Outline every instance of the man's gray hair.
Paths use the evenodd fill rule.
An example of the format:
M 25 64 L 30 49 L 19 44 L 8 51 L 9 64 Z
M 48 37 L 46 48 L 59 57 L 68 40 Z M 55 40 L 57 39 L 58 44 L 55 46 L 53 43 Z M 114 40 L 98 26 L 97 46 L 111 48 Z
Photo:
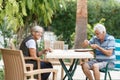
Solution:
M 96 24 L 94 28 L 94 31 L 98 30 L 99 32 L 100 30 L 100 34 L 101 33 L 105 32 L 106 34 L 106 29 L 104 25 L 100 24 Z
M 38 31 L 43 30 L 41 31 L 45 30 L 40 26 L 39 27 L 38 25 L 33 27 L 32 26 L 31 31 Z

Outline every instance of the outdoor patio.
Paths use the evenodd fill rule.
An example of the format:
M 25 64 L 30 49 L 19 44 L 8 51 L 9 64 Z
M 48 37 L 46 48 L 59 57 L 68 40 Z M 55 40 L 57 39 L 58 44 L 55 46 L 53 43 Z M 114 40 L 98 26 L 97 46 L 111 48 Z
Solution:
M 81 66 L 78 65 L 74 75 L 73 78 L 73 80 L 85 80 L 85 76 L 83 72 L 82 71 Z M 112 80 L 120 80 L 120 70 L 119 72 L 115 71 L 111 71 L 111 74 Z M 57 74 L 58 79 L 56 80 L 61 80 L 61 77 L 60 79 L 61 75 L 60 73 L 61 69 L 60 71 L 61 67 L 60 69 L 61 66 L 54 66 L 55 69 L 58 69 L 58 76 Z M 101 80 L 104 80 L 104 73 L 101 73 Z M 51 79 L 52 78 L 48 79 L 51 80 Z M 67 80 L 67 79 L 68 78 L 64 79 Z M 109 78 L 107 79 L 109 80 Z M 51 77 L 51 76 L 50 75 L 50 77 Z

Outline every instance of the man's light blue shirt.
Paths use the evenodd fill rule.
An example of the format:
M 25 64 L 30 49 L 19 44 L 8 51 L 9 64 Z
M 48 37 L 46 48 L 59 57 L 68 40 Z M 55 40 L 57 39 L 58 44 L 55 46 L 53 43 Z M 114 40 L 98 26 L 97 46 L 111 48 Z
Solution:
M 105 38 L 103 42 L 99 42 L 101 41 L 95 36 L 90 40 L 90 44 L 96 44 L 101 47 L 107 50 L 112 49 L 113 49 L 113 51 L 112 56 L 107 56 L 100 51 L 99 49 L 95 49 L 95 55 L 97 60 L 102 61 L 106 61 L 115 59 L 115 51 L 114 53 L 115 45 L 115 38 L 112 36 L 107 34 L 106 33 Z

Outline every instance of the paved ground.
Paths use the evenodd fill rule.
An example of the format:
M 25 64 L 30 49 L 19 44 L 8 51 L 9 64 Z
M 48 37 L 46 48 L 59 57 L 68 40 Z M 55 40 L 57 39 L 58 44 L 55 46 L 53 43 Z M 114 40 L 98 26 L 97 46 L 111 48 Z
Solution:
M 78 65 L 74 75 L 73 78 L 73 80 L 85 80 L 85 76 L 83 72 L 82 71 L 81 66 Z M 115 71 L 111 71 L 112 80 L 120 80 L 120 70 L 119 72 Z M 58 70 L 57 80 L 61 80 L 61 66 L 54 66 L 55 69 L 59 69 Z M 101 73 L 101 80 L 105 79 L 104 78 L 104 73 Z M 51 79 L 52 75 L 51 73 L 49 80 L 52 80 L 52 77 Z M 3 64 L 3 62 L 2 64 L 0 60 L 0 65 L 4 65 Z M 66 80 L 68 80 L 67 78 Z M 0 67 L 1 69 L 1 66 Z M 109 79 L 108 78 L 108 80 L 109 80 Z
M 73 80 L 85 80 L 85 76 L 83 72 L 82 71 L 81 66 L 78 65 L 74 75 L 73 78 Z M 120 70 L 119 72 L 115 71 L 111 71 L 112 80 L 120 80 Z M 61 80 L 60 76 L 61 78 L 61 76 L 60 72 L 61 74 L 61 69 L 60 71 L 61 67 L 62 66 L 54 66 L 55 69 L 58 69 L 58 73 L 57 80 Z M 101 80 L 105 79 L 104 78 L 104 73 L 101 73 Z M 51 80 L 51 79 L 52 78 L 48 79 Z M 66 80 L 68 80 L 67 78 Z M 108 78 L 108 80 L 109 80 L 109 79 Z

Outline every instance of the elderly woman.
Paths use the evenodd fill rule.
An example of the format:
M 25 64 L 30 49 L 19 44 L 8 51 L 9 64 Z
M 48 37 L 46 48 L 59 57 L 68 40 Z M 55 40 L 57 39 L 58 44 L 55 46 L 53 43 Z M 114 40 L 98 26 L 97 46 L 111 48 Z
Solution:
M 94 30 L 95 36 L 90 39 L 89 41 L 87 40 L 86 39 L 83 43 L 83 47 L 91 46 L 90 47 L 95 50 L 95 54 L 93 54 L 97 57 L 96 58 L 85 63 L 81 64 L 82 68 L 83 71 L 86 76 L 89 80 L 100 80 L 100 72 L 99 70 L 106 67 L 107 62 L 110 60 L 114 60 L 115 58 L 114 52 L 115 46 L 115 40 L 113 36 L 107 34 L 106 31 L 106 27 L 105 29 L 104 25 L 100 24 L 97 24 L 94 28 Z M 112 63 L 108 66 L 110 67 L 114 67 L 114 63 Z M 90 70 L 93 70 L 93 74 L 94 78 L 93 78 L 91 73 Z
M 36 58 L 40 56 L 45 53 L 47 52 L 45 51 L 50 51 L 49 47 L 48 49 L 46 49 L 39 51 L 38 48 L 37 44 L 37 40 L 41 38 L 43 34 L 43 30 L 44 31 L 42 27 L 38 26 L 35 26 L 31 28 L 31 35 L 30 35 L 23 40 L 20 46 L 20 50 L 22 50 L 22 51 L 24 55 L 24 56 L 29 57 L 29 56 L 32 57 Z M 43 68 L 52 68 L 53 67 L 51 63 L 49 62 L 40 62 L 40 67 Z M 34 69 L 37 69 L 37 61 L 33 60 L 26 60 L 26 63 L 32 63 L 34 65 Z M 41 79 L 43 80 L 47 80 L 48 76 L 49 78 L 50 73 L 44 73 L 41 75 Z

